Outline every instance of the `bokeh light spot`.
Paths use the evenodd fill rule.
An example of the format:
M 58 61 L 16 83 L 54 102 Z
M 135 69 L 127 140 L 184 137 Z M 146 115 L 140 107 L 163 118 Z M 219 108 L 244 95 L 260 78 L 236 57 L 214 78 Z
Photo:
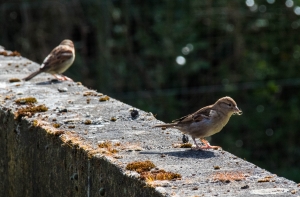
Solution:
M 272 136 L 274 133 L 273 129 L 269 128 L 270 129 L 266 129 L 266 135 L 268 136 Z
M 266 12 L 266 6 L 264 5 L 260 5 L 259 7 L 259 11 L 262 13 Z
M 273 55 L 274 54 L 278 54 L 280 50 L 279 49 L 278 47 L 274 47 L 272 50 Z
M 261 113 L 262 112 L 264 111 L 264 106 L 262 105 L 258 105 L 256 108 L 257 112 Z
M 177 56 L 176 59 L 176 63 L 179 65 L 184 65 L 186 63 L 186 59 L 182 56 Z
M 294 4 L 293 0 L 287 0 L 285 3 L 286 6 L 288 7 L 292 7 Z
M 182 50 L 182 52 L 184 55 L 188 55 L 190 53 L 190 49 L 187 47 L 183 47 Z
M 248 7 L 252 7 L 254 4 L 254 0 L 246 0 L 246 2 L 245 2 Z
M 243 145 L 243 141 L 241 140 L 237 140 L 235 143 L 237 147 L 242 147 Z
M 296 15 L 300 15 L 300 7 L 298 6 L 294 8 L 294 12 Z

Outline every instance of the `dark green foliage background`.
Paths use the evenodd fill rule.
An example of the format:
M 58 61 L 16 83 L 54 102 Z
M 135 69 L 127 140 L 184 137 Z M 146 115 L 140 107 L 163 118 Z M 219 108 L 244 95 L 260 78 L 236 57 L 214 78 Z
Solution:
M 0 3 L 0 44 L 11 50 L 18 50 L 23 56 L 41 63 L 47 54 L 66 37 L 72 39 L 76 46 L 76 59 L 74 64 L 65 74 L 83 84 L 139 108 L 157 115 L 157 118 L 168 122 L 214 102 L 220 97 L 228 95 L 234 98 L 244 113 L 242 116 L 234 116 L 220 134 L 212 136 L 211 144 L 220 145 L 224 149 L 279 175 L 300 182 L 300 146 L 299 117 L 300 105 L 299 101 L 300 71 L 299 59 L 300 55 L 300 16 L 295 14 L 295 10 L 300 4 L 300 0 L 294 0 L 293 7 L 286 7 L 285 1 L 255 0 L 255 6 L 249 9 L 244 0 L 203 1 L 199 0 L 162 0 L 140 1 L 101 0 L 45 1 L 16 0 Z M 178 65 L 175 60 L 179 56 L 183 56 L 187 62 L 183 65 Z M 187 46 L 193 46 L 193 50 L 184 56 L 182 49 Z

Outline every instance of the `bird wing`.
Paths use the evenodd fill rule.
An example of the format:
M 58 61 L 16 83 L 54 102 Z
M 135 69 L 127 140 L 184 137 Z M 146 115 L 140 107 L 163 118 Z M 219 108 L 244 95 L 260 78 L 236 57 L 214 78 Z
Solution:
M 172 122 L 183 123 L 198 122 L 205 118 L 209 118 L 211 110 L 212 110 L 212 105 L 204 107 L 192 114 L 187 115 L 178 119 L 172 121 Z
M 52 50 L 52 52 L 45 58 L 41 67 L 41 70 L 44 72 L 48 71 L 55 70 L 56 65 L 59 65 L 64 62 L 70 59 L 73 55 L 72 51 L 69 47 L 63 46 L 59 46 Z

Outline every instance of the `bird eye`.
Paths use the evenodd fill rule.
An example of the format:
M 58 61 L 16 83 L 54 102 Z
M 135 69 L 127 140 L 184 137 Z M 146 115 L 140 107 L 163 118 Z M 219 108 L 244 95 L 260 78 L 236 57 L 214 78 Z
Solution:
M 231 108 L 232 104 L 231 103 L 227 105 L 229 105 Z

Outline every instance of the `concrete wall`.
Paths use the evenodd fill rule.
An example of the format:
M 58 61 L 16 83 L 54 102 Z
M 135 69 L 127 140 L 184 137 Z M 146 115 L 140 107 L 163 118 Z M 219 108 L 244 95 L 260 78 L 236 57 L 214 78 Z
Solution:
M 1 141 L 0 146 L 1 158 L 0 173 L 1 171 L 0 181 L 0 191 L 1 196 L 77 196 L 156 196 L 160 196 L 151 188 L 144 188 L 145 184 L 138 180 L 124 176 L 121 170 L 104 157 L 90 157 L 85 150 L 72 144 L 68 144 L 63 142 L 60 137 L 49 133 L 43 128 L 32 126 L 27 120 L 15 121 L 11 110 L 4 110 L 3 107 L 0 111 L 0 137 Z

